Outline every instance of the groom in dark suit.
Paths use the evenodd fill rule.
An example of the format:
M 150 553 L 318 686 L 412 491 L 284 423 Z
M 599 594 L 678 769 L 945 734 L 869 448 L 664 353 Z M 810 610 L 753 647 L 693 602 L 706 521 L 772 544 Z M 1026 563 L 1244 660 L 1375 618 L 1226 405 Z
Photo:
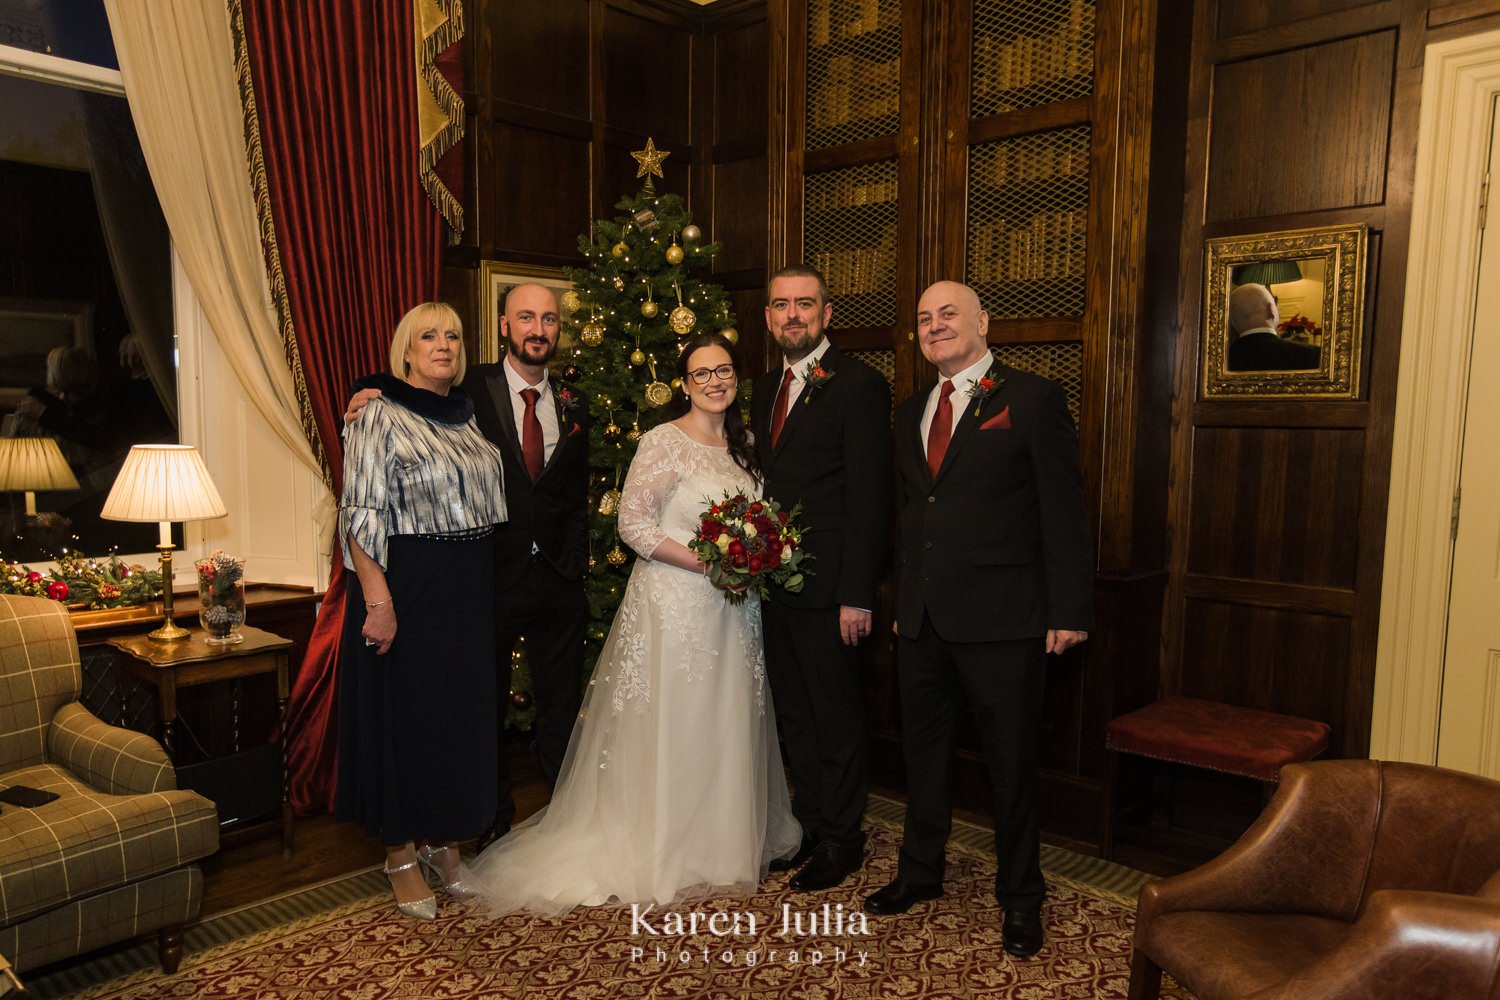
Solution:
M 945 845 L 951 827 L 950 768 L 960 710 L 972 708 L 994 789 L 997 864 L 996 895 L 1005 910 L 1002 932 L 1005 951 L 1022 958 L 1043 946 L 1041 911 L 1045 890 L 1039 859 L 1036 751 L 1047 656 L 1086 640 L 1092 619 L 1093 556 L 1085 509 L 1076 433 L 1062 388 L 1051 381 L 998 364 L 986 341 L 988 318 L 973 290 L 946 280 L 929 287 L 919 301 L 917 328 L 922 354 L 939 370 L 938 384 L 907 399 L 897 411 L 894 425 L 900 532 L 897 593 L 898 658 L 908 805 L 897 879 L 867 898 L 865 910 L 878 914 L 902 913 L 916 902 L 941 896 Z
M 796 595 L 776 588 L 763 608 L 766 661 L 794 790 L 793 810 L 805 833 L 799 851 L 772 864 L 774 871 L 801 866 L 789 882 L 796 891 L 813 891 L 836 886 L 860 866 L 865 839 L 860 825 L 867 791 L 866 743 L 857 645 L 870 634 L 886 552 L 890 510 L 889 386 L 876 371 L 833 347 L 824 334 L 833 311 L 822 275 L 814 268 L 799 264 L 777 272 L 769 282 L 766 323 L 783 356 L 782 364 L 756 380 L 752 398 L 752 425 L 767 495 L 788 510 L 801 503 L 809 576 Z
M 499 333 L 507 355 L 502 363 L 469 365 L 461 389 L 473 399 L 477 428 L 501 451 L 508 521 L 496 531 L 496 619 L 499 680 L 498 810 L 493 822 L 477 841 L 481 850 L 508 831 L 515 814 L 505 743 L 511 655 L 518 637 L 526 636 L 536 710 L 535 735 L 542 769 L 549 785 L 555 785 L 581 701 L 583 642 L 589 608 L 583 586 L 588 567 L 587 491 L 589 426 L 587 397 L 576 388 L 552 384 L 545 366 L 556 353 L 560 331 L 559 305 L 551 289 L 528 282 L 512 288 L 506 295 Z M 344 420 L 353 420 L 377 390 L 362 390 L 354 396 Z M 413 692 L 413 697 L 435 696 L 437 705 L 453 692 Z M 433 724 L 443 724 L 439 711 Z
M 587 398 L 579 389 L 550 381 L 546 366 L 557 350 L 561 318 L 555 293 L 539 284 L 517 285 L 507 294 L 499 331 L 507 353 L 502 363 L 469 366 L 462 388 L 474 399 L 476 424 L 502 453 L 508 520 L 496 533 L 496 626 L 502 683 L 509 677 L 510 653 L 520 635 L 525 637 L 536 709 L 535 736 L 542 769 L 549 785 L 555 785 L 581 701 L 582 668 L 588 607 L 583 585 L 588 568 L 587 490 L 589 426 Z M 481 850 L 508 830 L 515 813 L 504 742 L 509 683 L 500 684 L 499 808 L 494 822 L 477 841 Z

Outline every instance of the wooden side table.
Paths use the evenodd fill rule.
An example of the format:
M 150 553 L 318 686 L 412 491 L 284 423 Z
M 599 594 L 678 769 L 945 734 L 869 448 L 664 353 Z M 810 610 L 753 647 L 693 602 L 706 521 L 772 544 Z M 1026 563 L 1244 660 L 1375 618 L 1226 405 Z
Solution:
M 293 816 L 290 801 L 285 726 L 285 712 L 290 683 L 289 657 L 293 641 L 253 627 L 241 626 L 242 643 L 226 646 L 208 644 L 201 628 L 191 629 L 187 640 L 169 643 L 158 642 L 143 635 L 110 637 L 108 644 L 126 654 L 119 663 L 129 674 L 156 688 L 164 748 L 175 766 L 175 724 L 177 720 L 177 692 L 179 688 L 274 673 L 277 681 L 279 746 L 281 766 L 281 838 L 284 858 L 290 858 L 293 850 Z

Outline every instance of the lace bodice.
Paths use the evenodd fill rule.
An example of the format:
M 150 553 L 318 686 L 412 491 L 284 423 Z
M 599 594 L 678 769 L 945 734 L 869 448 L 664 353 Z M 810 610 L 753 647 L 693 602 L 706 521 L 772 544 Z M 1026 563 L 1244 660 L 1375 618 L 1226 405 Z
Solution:
M 759 498 L 761 485 L 734 461 L 727 448 L 701 444 L 669 422 L 652 429 L 642 437 L 624 483 L 617 521 L 620 538 L 641 556 L 647 559 L 667 536 L 686 545 L 691 540 L 708 505 L 723 498 L 727 490 Z

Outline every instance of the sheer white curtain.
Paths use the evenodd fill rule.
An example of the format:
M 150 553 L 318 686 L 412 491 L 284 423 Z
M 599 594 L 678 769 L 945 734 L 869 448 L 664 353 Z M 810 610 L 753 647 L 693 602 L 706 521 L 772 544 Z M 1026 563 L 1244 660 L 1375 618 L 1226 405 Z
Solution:
M 211 0 L 104 0 L 127 97 L 158 198 L 183 267 L 214 334 L 247 396 L 285 446 L 321 479 L 323 472 L 303 432 L 297 397 L 271 303 L 245 147 L 243 120 L 226 3 Z M 325 489 L 317 510 L 321 542 L 332 528 L 332 499 Z

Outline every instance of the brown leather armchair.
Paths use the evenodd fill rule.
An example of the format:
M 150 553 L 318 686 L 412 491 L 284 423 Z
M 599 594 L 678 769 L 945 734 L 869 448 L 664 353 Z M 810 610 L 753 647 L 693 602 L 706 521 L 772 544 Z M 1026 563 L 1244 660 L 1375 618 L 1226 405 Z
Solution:
M 1146 883 L 1140 891 L 1130 989 L 1130 1000 L 1155 1000 L 1164 970 L 1203 1000 L 1422 1000 L 1500 1000 L 1500 782 L 1434 767 L 1365 760 L 1336 760 L 1286 766 L 1277 794 L 1254 825 L 1221 857 L 1181 876 Z

